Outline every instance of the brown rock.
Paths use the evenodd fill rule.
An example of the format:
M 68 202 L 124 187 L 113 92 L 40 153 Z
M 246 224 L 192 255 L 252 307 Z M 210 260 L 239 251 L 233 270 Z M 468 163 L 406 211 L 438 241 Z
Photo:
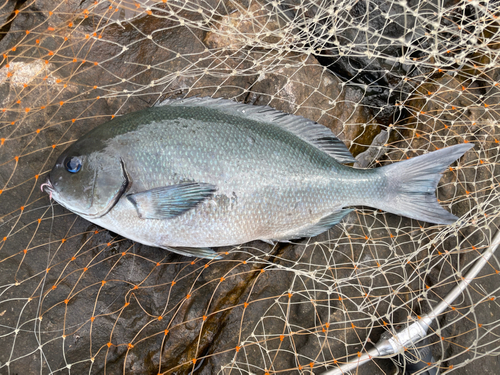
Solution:
M 224 48 L 232 50 L 238 50 L 247 46 L 265 48 L 275 48 L 284 47 L 292 42 L 294 38 L 291 33 L 292 30 L 287 25 L 287 21 L 283 16 L 276 12 L 272 12 L 270 7 L 266 2 L 252 1 L 248 7 L 243 4 L 233 3 L 230 6 L 236 7 L 233 11 L 229 11 L 227 15 L 222 17 L 217 23 L 216 29 L 208 33 L 205 38 L 205 43 L 211 48 Z

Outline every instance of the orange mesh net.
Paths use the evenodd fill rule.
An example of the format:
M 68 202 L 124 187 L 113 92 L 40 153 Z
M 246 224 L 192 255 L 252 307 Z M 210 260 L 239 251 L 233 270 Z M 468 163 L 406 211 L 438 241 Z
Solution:
M 96 1 L 0 1 L 0 273 L 0 373 L 227 374 L 321 373 L 369 350 L 383 333 L 418 319 L 444 298 L 491 242 L 498 225 L 499 168 L 498 83 L 499 3 L 494 1 L 356 1 L 282 0 Z M 477 145 L 444 174 L 437 193 L 441 205 L 463 219 L 451 226 L 435 226 L 360 206 L 336 227 L 318 237 L 272 246 L 258 241 L 236 247 L 217 249 L 224 259 L 209 261 L 184 257 L 131 242 L 85 221 L 50 200 L 39 189 L 59 153 L 91 128 L 114 117 L 153 105 L 166 97 L 215 96 L 272 107 L 309 118 L 331 128 L 349 147 L 362 167 L 378 167 L 457 143 L 472 142 Z M 423 364 L 423 369 L 438 368 L 440 372 L 495 371 L 499 344 L 499 261 L 494 256 L 461 296 L 431 325 L 425 345 L 432 349 L 432 362 L 416 357 L 410 350 L 398 359 L 375 360 L 359 368 L 360 373 L 393 373 L 395 365 Z

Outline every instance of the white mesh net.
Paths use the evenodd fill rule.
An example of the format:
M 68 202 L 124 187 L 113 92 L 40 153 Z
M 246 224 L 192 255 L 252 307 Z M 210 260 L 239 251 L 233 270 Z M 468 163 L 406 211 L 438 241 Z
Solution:
M 106 1 L 0 0 L 0 48 L 2 54 L 0 78 L 0 373 L 215 374 L 319 373 L 339 366 L 368 351 L 383 334 L 419 319 L 443 299 L 490 244 L 498 226 L 499 81 L 500 5 L 496 0 L 403 1 L 377 0 L 332 2 L 309 0 Z M 437 226 L 361 207 L 328 232 L 293 244 L 270 245 L 258 242 L 218 250 L 225 258 L 213 261 L 186 258 L 126 240 L 91 224 L 53 203 L 38 188 L 60 152 L 91 128 L 116 116 L 147 107 L 164 98 L 195 96 L 223 97 L 251 104 L 266 105 L 312 119 L 331 128 L 357 156 L 359 167 L 377 167 L 457 143 L 472 142 L 476 145 L 444 174 L 437 193 L 441 205 L 463 219 L 451 226 Z M 360 373 L 394 373 L 396 364 L 408 369 L 419 364 L 421 373 L 435 367 L 442 373 L 495 373 L 500 342 L 499 263 L 494 255 L 466 290 L 432 324 L 426 339 L 415 346 L 430 349 L 433 359 L 424 359 L 409 348 L 400 358 L 374 360 L 355 370 Z

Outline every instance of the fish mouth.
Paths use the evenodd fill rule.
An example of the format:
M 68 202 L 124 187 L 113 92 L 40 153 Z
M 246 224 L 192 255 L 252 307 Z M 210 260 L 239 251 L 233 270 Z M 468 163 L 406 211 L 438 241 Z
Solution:
M 54 188 L 49 178 L 50 177 L 47 177 L 46 182 L 41 184 L 41 186 L 40 187 L 42 192 L 46 191 L 49 195 L 49 199 L 52 200 L 52 193 L 54 192 Z M 45 188 L 46 190 L 43 189 Z

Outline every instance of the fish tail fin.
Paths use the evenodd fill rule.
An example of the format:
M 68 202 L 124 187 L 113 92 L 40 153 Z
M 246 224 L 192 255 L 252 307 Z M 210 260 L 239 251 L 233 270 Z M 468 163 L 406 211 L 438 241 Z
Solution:
M 388 193 L 383 209 L 389 212 L 414 219 L 437 224 L 452 224 L 459 218 L 441 207 L 436 198 L 435 191 L 443 173 L 449 166 L 453 162 L 474 146 L 470 143 L 465 143 L 442 149 L 380 168 L 381 172 L 386 176 L 388 185 Z

